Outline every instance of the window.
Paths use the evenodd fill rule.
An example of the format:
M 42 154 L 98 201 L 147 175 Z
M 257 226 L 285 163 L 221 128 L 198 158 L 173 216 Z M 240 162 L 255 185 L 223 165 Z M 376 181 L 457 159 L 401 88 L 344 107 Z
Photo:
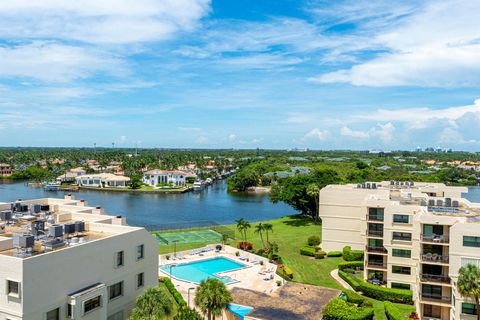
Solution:
M 462 313 L 465 314 L 473 315 L 477 315 L 476 306 L 475 304 L 469 303 L 462 303 Z
M 407 215 L 394 214 L 393 217 L 393 222 L 396 223 L 401 223 L 408 224 L 409 222 L 409 216 Z
M 110 286 L 109 287 L 109 300 L 111 300 L 123 295 L 123 281 L 119 282 Z
M 136 257 L 137 261 L 143 259 L 144 257 L 144 245 L 142 244 L 143 245 L 138 245 L 136 248 Z
M 410 267 L 398 266 L 394 266 L 396 265 L 392 266 L 392 273 L 401 274 L 410 275 L 411 273 L 411 269 Z
M 478 267 L 480 267 L 480 259 L 470 258 L 463 258 L 462 256 L 461 261 L 461 265 L 462 267 L 468 265 L 468 264 L 472 264 Z
M 401 289 L 410 290 L 410 284 L 402 283 L 392 282 L 391 284 L 391 288 L 397 289 Z
M 396 257 L 407 258 L 411 258 L 411 250 L 401 249 L 392 249 L 392 256 Z
M 101 296 L 97 296 L 95 297 L 90 299 L 84 302 L 84 314 L 85 314 L 94 310 L 100 307 L 101 307 Z
M 115 265 L 117 268 L 123 266 L 124 264 L 124 252 L 122 251 L 120 251 L 115 254 L 116 261 L 115 259 Z
M 463 246 L 470 247 L 480 247 L 480 237 L 468 236 L 463 236 Z
M 60 308 L 56 308 L 56 309 L 50 311 L 46 313 L 46 320 L 60 320 Z
M 67 304 L 67 316 L 68 318 L 72 318 L 73 314 L 73 308 L 72 304 L 68 303 L 70 304 Z
M 384 219 L 384 208 L 369 208 L 369 220 L 378 221 L 383 221 Z
M 410 241 L 411 241 L 411 237 L 412 237 L 411 233 L 401 232 L 393 232 L 393 240 Z
M 7 280 L 7 293 L 8 295 L 17 296 L 18 298 L 19 294 L 19 282 L 14 281 L 10 280 Z
M 139 273 L 141 274 L 137 274 L 136 279 L 136 287 L 139 288 L 144 286 L 144 273 Z

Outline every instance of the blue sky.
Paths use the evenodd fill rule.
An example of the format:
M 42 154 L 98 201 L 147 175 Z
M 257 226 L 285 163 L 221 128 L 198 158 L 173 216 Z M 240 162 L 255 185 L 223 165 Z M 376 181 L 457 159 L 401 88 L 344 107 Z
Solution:
M 477 130 L 480 123 L 480 40 L 480 1 L 417 1 L 225 0 L 83 0 L 17 0 L 0 2 L 0 144 L 6 146 L 80 146 L 105 145 L 154 147 L 233 148 L 393 149 L 412 149 L 418 146 L 439 146 L 465 150 L 480 150 L 480 140 Z

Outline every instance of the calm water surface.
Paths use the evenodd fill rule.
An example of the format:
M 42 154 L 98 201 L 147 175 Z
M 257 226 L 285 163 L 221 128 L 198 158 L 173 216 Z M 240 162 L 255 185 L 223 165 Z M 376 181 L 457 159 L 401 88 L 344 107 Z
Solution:
M 107 214 L 126 216 L 128 225 L 143 226 L 150 229 L 188 227 L 208 225 L 214 222 L 220 224 L 229 224 L 240 218 L 244 218 L 249 221 L 260 221 L 269 220 L 297 213 L 291 207 L 282 203 L 274 204 L 270 202 L 267 195 L 228 194 L 225 180 L 221 181 L 200 192 L 192 192 L 181 194 L 172 194 L 168 195 L 162 194 L 92 191 L 86 190 L 71 193 L 78 199 L 84 199 L 92 206 L 99 205 L 106 209 Z M 8 202 L 20 199 L 30 199 L 50 197 L 62 198 L 66 192 L 62 191 L 56 192 L 48 192 L 40 188 L 29 188 L 23 182 L 10 183 L 0 180 L 0 202 Z

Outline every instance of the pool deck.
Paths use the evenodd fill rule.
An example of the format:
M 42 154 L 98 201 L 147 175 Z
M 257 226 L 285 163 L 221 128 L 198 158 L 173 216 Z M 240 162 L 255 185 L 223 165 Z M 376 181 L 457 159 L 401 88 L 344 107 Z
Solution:
M 159 268 L 173 263 L 180 264 L 209 259 L 217 257 L 224 257 L 229 259 L 246 265 L 248 267 L 237 270 L 234 270 L 229 272 L 219 273 L 219 275 L 226 275 L 237 281 L 226 286 L 230 289 L 237 288 L 247 289 L 270 295 L 278 289 L 277 280 L 280 280 L 283 284 L 285 281 L 276 274 L 276 265 L 269 262 L 266 258 L 229 246 L 223 246 L 222 251 L 218 252 L 212 250 L 201 255 L 197 254 L 191 254 L 187 251 L 177 253 L 177 256 L 183 257 L 174 259 L 172 254 L 168 254 L 171 259 L 166 259 L 166 255 L 159 255 Z M 197 284 L 178 279 L 172 277 L 172 281 L 176 288 L 183 296 L 187 301 L 188 297 L 188 288 L 197 288 Z M 190 290 L 190 302 L 193 306 L 194 290 Z M 160 275 L 168 278 L 169 275 L 160 270 Z M 270 274 L 274 279 L 264 280 L 264 278 L 270 278 Z M 234 254 L 237 252 L 241 253 L 238 257 Z M 207 247 L 215 248 L 214 244 Z M 261 274 L 262 271 L 268 271 L 268 272 Z M 263 266 L 259 263 L 263 260 Z

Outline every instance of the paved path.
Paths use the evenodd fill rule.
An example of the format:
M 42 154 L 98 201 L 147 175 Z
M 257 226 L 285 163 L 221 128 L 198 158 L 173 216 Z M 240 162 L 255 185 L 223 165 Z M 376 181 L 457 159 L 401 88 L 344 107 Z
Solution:
M 334 269 L 336 270 L 332 270 L 330 274 L 340 285 L 346 289 L 354 291 L 352 287 L 338 275 L 338 269 Z

